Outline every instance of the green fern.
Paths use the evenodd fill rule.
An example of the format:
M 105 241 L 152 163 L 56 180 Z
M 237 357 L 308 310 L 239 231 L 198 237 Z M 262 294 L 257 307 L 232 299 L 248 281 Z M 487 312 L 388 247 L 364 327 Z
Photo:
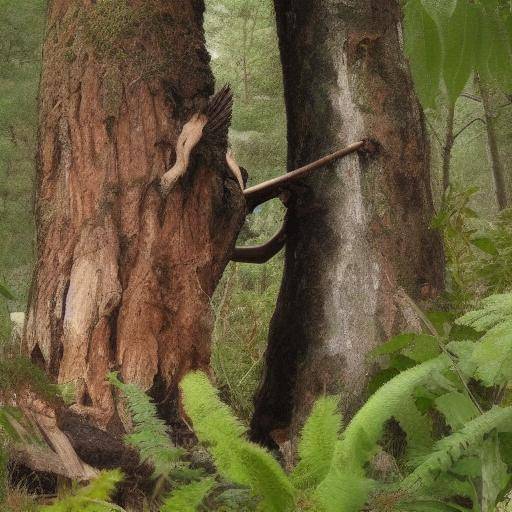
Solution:
M 459 431 L 441 440 L 435 445 L 434 450 L 414 471 L 401 482 L 400 487 L 409 492 L 415 492 L 432 484 L 440 474 L 448 469 L 463 456 L 482 443 L 484 435 L 493 430 L 512 420 L 512 407 L 502 408 L 496 407 L 477 417 Z
M 292 474 L 292 480 L 297 488 L 303 489 L 315 486 L 323 480 L 328 473 L 334 453 L 334 448 L 339 436 L 341 425 L 340 416 L 338 411 L 339 397 L 323 397 L 316 402 L 309 417 L 304 426 L 298 448 L 299 462 Z
M 180 460 L 185 451 L 174 447 L 170 440 L 165 422 L 159 418 L 155 405 L 144 392 L 135 385 L 122 383 L 114 372 L 108 375 L 109 381 L 122 392 L 126 398 L 128 409 L 131 415 L 133 423 L 133 432 L 125 437 L 126 442 L 138 450 L 143 461 L 150 461 L 154 468 L 154 478 L 167 477 L 172 471 L 180 468 L 183 464 Z
M 126 512 L 122 508 L 109 502 L 119 482 L 123 479 L 123 473 L 119 470 L 113 470 L 103 472 L 87 486 L 80 489 L 74 495 L 61 499 L 55 503 L 41 508 L 41 512 Z
M 335 458 L 335 463 L 344 468 L 349 461 L 356 468 L 362 468 L 375 452 L 385 423 L 400 411 L 404 403 L 412 397 L 413 390 L 428 379 L 434 374 L 447 369 L 450 364 L 449 358 L 443 355 L 404 371 L 378 389 L 354 417 L 343 434 L 342 440 L 337 443 Z
M 394 416 L 405 433 L 407 438 L 407 460 L 409 461 L 422 455 L 430 451 L 434 443 L 432 432 L 432 424 L 431 419 L 427 415 L 420 412 L 412 398 L 404 399 L 401 409 L 395 412 Z
M 470 360 L 475 367 L 475 375 L 485 386 L 504 385 L 512 380 L 512 294 L 502 294 L 492 296 L 482 301 L 482 308 L 468 313 L 459 319 L 456 323 L 471 327 L 478 331 L 486 331 L 479 343 L 475 344 Z
M 268 451 L 244 439 L 245 429 L 234 416 L 230 409 L 219 400 L 218 393 L 203 372 L 194 372 L 188 374 L 182 381 L 180 386 L 183 392 L 183 402 L 186 413 L 191 418 L 195 432 L 199 440 L 209 446 L 220 474 L 230 481 L 240 485 L 249 487 L 256 496 L 261 498 L 260 508 L 266 512 L 285 512 L 293 509 L 295 498 L 295 490 L 286 474 Z
M 199 507 L 213 487 L 216 482 L 211 478 L 206 478 L 181 487 L 173 491 L 169 497 L 165 501 L 160 509 L 160 512 L 196 512 Z

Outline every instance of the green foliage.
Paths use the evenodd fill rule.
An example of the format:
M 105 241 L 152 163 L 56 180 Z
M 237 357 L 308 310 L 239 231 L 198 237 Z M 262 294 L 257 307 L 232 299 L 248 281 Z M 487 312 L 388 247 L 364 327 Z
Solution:
M 292 474 L 292 479 L 297 488 L 310 488 L 315 486 L 327 476 L 334 453 L 334 449 L 339 436 L 341 425 L 338 410 L 338 404 L 339 400 L 335 397 L 323 397 L 318 400 L 314 406 L 310 415 L 303 428 L 298 448 L 299 461 Z
M 123 478 L 123 474 L 119 470 L 103 471 L 95 480 L 88 485 L 80 489 L 70 496 L 60 499 L 56 503 L 41 508 L 41 512 L 110 512 L 123 511 L 123 509 L 109 502 L 114 492 L 116 487 Z
M 445 200 L 431 225 L 442 233 L 445 244 L 447 274 L 447 299 L 454 312 L 465 312 L 482 296 L 508 291 L 512 282 L 512 210 L 508 209 L 504 210 L 492 221 L 485 220 L 478 215 L 471 204 L 479 191 L 474 187 L 461 191 L 451 187 L 445 196 Z
M 512 62 L 511 11 L 496 0 L 482 0 L 474 2 L 470 0 L 454 0 L 443 2 L 436 0 L 408 0 L 405 5 L 405 24 L 404 31 L 406 50 L 411 62 L 412 73 L 420 99 L 425 107 L 434 107 L 436 101 L 442 94 L 442 82 L 448 102 L 455 104 L 473 72 L 479 72 L 485 79 L 494 83 L 505 92 L 512 91 Z M 440 79 L 442 69 L 442 81 Z
M 237 484 L 251 488 L 256 496 L 260 497 L 262 510 L 273 512 L 284 512 L 291 509 L 294 501 L 294 491 L 291 483 L 279 465 L 266 450 L 245 440 L 243 436 L 245 430 L 236 419 L 228 407 L 219 400 L 216 390 L 210 383 L 207 376 L 199 371 L 187 375 L 180 384 L 183 394 L 183 402 L 186 412 L 193 422 L 194 430 L 199 440 L 207 445 L 214 458 L 217 468 L 223 477 Z
M 425 8 L 421 0 L 410 0 L 405 7 L 404 37 L 407 43 L 406 51 L 410 61 L 411 71 L 415 81 L 419 98 L 425 107 L 435 107 L 441 74 L 441 43 L 436 23 Z
M 486 331 L 479 344 L 475 346 L 471 356 L 471 361 L 476 367 L 475 374 L 486 386 L 501 385 L 506 385 L 512 378 L 511 366 L 512 362 L 512 294 L 507 294 L 491 296 L 482 302 L 482 309 L 470 312 L 457 321 L 458 323 L 471 327 L 478 331 Z
M 162 512 L 195 512 L 201 504 L 214 485 L 214 480 L 210 478 L 206 478 L 197 482 L 193 482 L 177 489 L 172 492 L 169 498 L 166 499 L 160 510 Z
M 452 467 L 457 461 L 475 447 L 482 445 L 484 435 L 501 426 L 512 419 L 512 407 L 502 408 L 496 407 L 481 415 L 465 425 L 462 429 L 436 443 L 433 452 L 408 476 L 401 482 L 400 487 L 410 492 L 422 487 L 429 487 L 441 473 Z
M 217 83 L 231 83 L 235 98 L 230 143 L 236 159 L 249 173 L 249 186 L 284 173 L 287 165 L 286 126 L 281 67 L 272 0 L 208 0 L 206 4 L 205 27 L 207 45 L 212 57 L 211 64 Z M 245 422 L 249 422 L 253 408 L 253 397 L 261 377 L 269 323 L 276 302 L 282 271 L 283 259 L 281 253 L 264 265 L 252 265 L 230 264 L 214 296 L 213 305 L 216 317 L 212 358 L 212 365 L 221 393 L 233 407 L 237 415 Z M 277 232 L 284 216 L 284 209 L 278 200 L 264 205 L 248 216 L 237 245 L 257 245 L 265 242 Z
M 33 222 L 31 208 L 26 206 L 31 204 L 36 132 L 37 127 L 36 104 L 37 85 L 39 80 L 40 48 L 43 33 L 46 4 L 45 0 L 1 0 L 0 5 L 0 164 L 0 232 L 3 240 L 0 246 L 0 280 L 12 291 L 5 297 L 14 302 L 10 305 L 20 309 L 26 298 L 32 263 Z M 8 309 L 3 307 L 0 313 L 0 338 L 6 338 L 10 335 L 9 328 Z
M 126 399 L 126 403 L 133 422 L 133 432 L 124 437 L 126 442 L 136 448 L 139 452 L 143 461 L 149 461 L 153 465 L 155 478 L 168 477 L 171 472 L 183 466 L 181 459 L 184 451 L 172 445 L 165 422 L 159 418 L 155 405 L 142 390 L 135 385 L 122 383 L 116 373 L 111 373 L 108 380 L 122 392 Z
M 455 9 L 444 27 L 442 34 L 444 53 L 443 72 L 444 80 L 447 91 L 449 101 L 454 104 L 467 83 L 474 68 L 475 63 L 474 59 L 478 42 L 477 38 L 478 32 L 478 11 L 476 6 L 464 0 L 458 0 Z

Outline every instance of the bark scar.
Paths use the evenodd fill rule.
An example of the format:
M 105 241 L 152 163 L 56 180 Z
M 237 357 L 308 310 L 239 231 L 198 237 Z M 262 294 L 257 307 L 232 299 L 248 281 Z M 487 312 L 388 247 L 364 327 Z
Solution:
M 173 167 L 166 172 L 161 178 L 160 183 L 161 188 L 164 198 L 170 192 L 180 177 L 184 175 L 188 168 L 191 152 L 201 139 L 203 134 L 203 130 L 209 119 L 203 114 L 196 113 L 191 118 L 183 127 L 182 131 L 179 136 L 176 147 L 176 161 Z

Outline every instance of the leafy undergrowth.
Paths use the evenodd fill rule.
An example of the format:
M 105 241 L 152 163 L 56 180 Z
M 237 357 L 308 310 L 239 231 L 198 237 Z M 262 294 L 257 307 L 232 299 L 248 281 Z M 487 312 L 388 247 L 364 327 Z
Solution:
M 512 411 L 509 389 L 512 378 L 512 294 L 501 294 L 484 299 L 480 309 L 468 313 L 440 331 L 448 334 L 402 334 L 376 349 L 371 356 L 379 359 L 384 369 L 372 384 L 376 390 L 344 429 L 338 410 L 339 397 L 325 396 L 317 401 L 304 427 L 297 448 L 297 465 L 287 474 L 269 451 L 249 441 L 245 426 L 223 402 L 205 374 L 198 372 L 189 373 L 181 383 L 184 407 L 202 449 L 208 451 L 212 464 L 191 464 L 190 454 L 173 446 L 165 426 L 158 418 L 154 404 L 136 386 L 123 384 L 114 374 L 109 379 L 123 392 L 135 429 L 125 440 L 140 451 L 142 458 L 154 465 L 154 490 L 145 510 L 166 512 L 227 511 L 289 512 L 296 511 L 334 512 L 385 511 L 463 511 L 486 512 L 507 510 L 511 485 L 512 453 Z M 122 477 L 118 470 L 102 473 L 98 479 L 49 505 L 39 508 L 43 512 L 114 511 L 124 510 L 109 501 Z M 386 452 L 385 439 L 391 420 L 396 421 L 405 434 L 405 442 L 396 453 Z M 376 460 L 388 460 L 386 471 L 375 472 Z M 433 333 L 443 320 L 436 317 L 430 327 Z

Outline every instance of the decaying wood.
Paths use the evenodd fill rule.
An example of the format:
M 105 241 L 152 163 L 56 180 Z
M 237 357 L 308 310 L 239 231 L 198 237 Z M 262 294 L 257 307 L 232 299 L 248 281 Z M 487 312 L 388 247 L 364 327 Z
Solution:
M 14 450 L 15 458 L 37 471 L 50 472 L 76 480 L 90 480 L 96 476 L 98 472 L 79 458 L 66 435 L 60 429 L 57 424 L 57 416 L 55 410 L 47 404 L 30 393 L 26 392 L 20 395 L 18 404 L 24 415 L 28 419 L 37 427 L 48 445 L 48 448 L 25 443 L 15 445 Z
M 304 166 L 277 177 L 249 188 L 245 189 L 244 194 L 248 207 L 249 211 L 253 210 L 258 205 L 278 196 L 288 187 L 292 184 L 310 175 L 315 171 L 338 159 L 364 149 L 370 152 L 375 150 L 373 144 L 369 141 L 359 141 Z
M 279 252 L 282 250 L 286 242 L 286 220 L 279 231 L 269 241 L 264 244 L 256 246 L 236 247 L 232 256 L 231 261 L 247 263 L 262 264 L 267 262 Z
M 188 167 L 191 153 L 194 148 L 200 140 L 202 136 L 204 128 L 208 121 L 207 116 L 200 114 L 194 114 L 190 120 L 184 126 L 177 141 L 176 150 L 176 161 L 173 167 L 162 176 L 160 183 L 164 195 L 168 194 L 180 177 L 184 175 Z

